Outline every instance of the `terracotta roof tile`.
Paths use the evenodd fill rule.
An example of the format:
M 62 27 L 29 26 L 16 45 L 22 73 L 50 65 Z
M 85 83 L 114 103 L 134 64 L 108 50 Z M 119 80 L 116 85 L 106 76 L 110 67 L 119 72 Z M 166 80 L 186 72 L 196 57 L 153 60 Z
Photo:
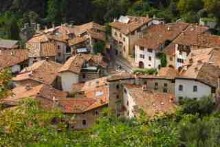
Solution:
M 174 112 L 176 107 L 175 102 L 174 104 L 175 98 L 176 97 L 172 94 L 164 93 L 160 93 L 155 91 L 149 90 L 143 90 L 141 86 L 133 85 L 129 84 L 125 84 L 125 86 L 128 90 L 128 92 L 131 96 L 138 107 L 139 108 L 143 110 L 149 117 L 153 117 L 158 115 L 169 114 Z
M 68 44 L 71 46 L 76 45 L 80 43 L 82 43 L 88 40 L 88 38 L 84 36 L 82 37 L 76 37 L 68 41 Z
M 209 28 L 207 27 L 197 25 L 193 24 L 192 24 L 188 26 L 186 30 L 179 35 L 173 42 L 176 44 L 189 45 L 189 46 L 192 45 L 197 45 L 198 39 L 198 35 L 200 35 L 206 33 L 207 33 L 207 32 Z
M 134 31 L 144 25 L 151 21 L 152 19 L 146 17 L 142 17 L 126 16 L 131 20 L 127 23 L 124 23 L 117 21 L 111 23 L 110 26 L 117 29 L 122 33 L 126 35 Z
M 98 32 L 91 30 L 86 31 L 88 32 L 88 33 L 91 37 L 92 38 L 103 41 L 106 41 L 106 37 L 104 32 Z
M 77 55 L 70 57 L 62 67 L 59 71 L 60 72 L 68 71 L 78 74 L 80 73 L 82 68 L 83 64 L 89 61 L 90 60 L 91 60 L 96 64 L 99 66 L 107 67 L 106 66 L 106 65 L 103 61 L 103 57 L 100 55 L 83 54 L 77 54 Z
M 24 49 L 11 49 L 13 50 L 9 49 L 11 50 L 4 50 L 0 51 L 0 69 L 12 66 L 20 63 L 26 60 L 28 60 L 28 50 Z
M 62 65 L 58 63 L 51 61 L 41 60 L 43 61 L 36 62 L 31 66 L 26 68 L 19 74 L 15 77 L 14 76 L 13 81 L 21 81 L 30 79 L 36 81 L 41 82 L 39 83 L 51 84 L 53 83 L 58 74 L 58 72 Z
M 43 84 L 41 85 L 40 85 L 33 87 L 21 86 L 17 87 L 12 90 L 12 95 L 2 100 L 4 104 L 5 103 L 13 105 L 17 105 L 19 101 L 20 101 L 26 98 L 37 98 L 35 99 L 41 98 L 49 100 L 52 102 L 53 102 L 54 96 L 57 99 L 65 98 L 67 95 L 66 93 L 55 89 L 51 86 Z
M 136 77 L 132 74 L 126 73 L 120 73 L 118 74 L 114 74 L 109 76 L 107 80 L 107 81 L 111 81 L 124 80 L 134 78 Z
M 154 25 L 149 28 L 143 38 L 139 39 L 136 43 L 136 45 L 137 45 L 148 48 L 155 49 L 159 49 L 162 44 L 165 44 L 166 41 L 173 41 L 180 33 L 186 29 L 189 24 L 185 23 L 168 23 L 170 24 L 166 24 Z
M 167 77 L 175 78 L 175 77 L 179 76 L 179 75 L 178 71 L 171 67 L 164 67 L 160 69 L 158 73 L 158 76 Z

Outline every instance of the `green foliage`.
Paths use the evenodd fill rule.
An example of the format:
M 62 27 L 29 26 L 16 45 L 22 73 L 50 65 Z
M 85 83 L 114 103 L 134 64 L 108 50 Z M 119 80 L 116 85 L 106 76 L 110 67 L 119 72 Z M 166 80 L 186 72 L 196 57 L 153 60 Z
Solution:
M 164 53 L 158 53 L 157 56 L 160 60 L 161 62 L 161 67 L 166 67 L 167 65 L 167 61 L 166 54 Z
M 19 40 L 19 31 L 20 31 L 19 29 L 18 22 L 15 14 L 14 16 L 13 13 L 9 12 L 7 12 L 2 15 L 0 15 L 0 37 L 10 39 Z
M 195 115 L 198 114 L 199 116 L 203 116 L 208 115 L 212 113 L 215 107 L 215 102 L 214 104 L 213 98 L 207 97 L 205 97 L 200 100 L 199 101 L 191 99 L 186 99 L 181 102 L 182 106 L 182 113 L 187 114 L 191 114 Z
M 99 41 L 95 43 L 94 42 L 93 49 L 95 54 L 102 53 L 104 52 L 105 48 L 105 42 Z
M 157 73 L 157 70 L 153 68 L 151 69 L 145 69 L 137 68 L 139 69 L 134 69 L 133 72 L 135 74 L 141 74 L 146 75 L 144 74 L 149 75 L 153 75 Z
M 48 0 L 48 4 L 47 15 L 48 20 L 53 23 L 57 23 L 61 21 L 60 8 L 60 0 Z
M 88 130 L 78 131 L 68 130 L 66 121 L 61 120 L 67 120 L 70 118 L 61 114 L 59 110 L 54 109 L 50 110 L 45 110 L 40 107 L 38 102 L 31 100 L 27 100 L 23 102 L 15 108 L 11 108 L 1 111 L 0 116 L 0 146 L 80 146 L 89 146 L 93 147 L 100 146 L 138 146 L 142 147 L 149 146 L 160 146 L 164 147 L 171 146 L 199 146 L 203 147 L 210 146 L 218 146 L 220 142 L 219 139 L 220 131 L 220 114 L 214 112 L 214 108 L 211 104 L 212 102 L 210 98 L 205 98 L 198 101 L 193 101 L 194 104 L 186 102 L 182 105 L 183 109 L 180 109 L 180 113 L 160 117 L 152 119 L 148 119 L 145 114 L 141 113 L 140 117 L 134 118 L 129 120 L 121 117 L 117 117 L 109 110 L 104 110 L 101 116 L 94 127 Z M 185 111 L 186 107 L 190 107 L 190 104 L 198 106 L 200 108 L 195 108 L 197 112 L 199 112 L 200 116 L 194 112 Z
M 8 88 L 11 77 L 11 73 L 9 69 L 5 69 L 7 70 L 3 70 L 1 71 L 0 69 L 0 99 L 3 98 L 9 94 L 9 86 Z
M 128 0 L 94 0 L 92 1 L 95 7 L 94 13 L 93 16 L 96 21 L 104 20 L 105 22 L 109 22 L 113 20 L 115 18 L 119 17 L 121 15 L 126 14 L 127 10 L 130 5 L 130 1 Z

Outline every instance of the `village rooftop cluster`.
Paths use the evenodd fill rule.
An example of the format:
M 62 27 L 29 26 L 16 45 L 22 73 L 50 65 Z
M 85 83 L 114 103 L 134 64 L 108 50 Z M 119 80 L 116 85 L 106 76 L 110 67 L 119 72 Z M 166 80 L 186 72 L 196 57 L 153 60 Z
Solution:
M 107 27 L 94 22 L 78 25 L 63 24 L 59 26 L 53 26 L 50 28 L 40 29 L 39 26 L 35 28 L 35 34 L 30 38 L 28 38 L 23 49 L 17 40 L 10 40 L 0 39 L 0 70 L 9 68 L 13 74 L 12 83 L 12 94 L 1 101 L 5 108 L 11 108 L 19 104 L 20 101 L 26 98 L 32 98 L 38 100 L 43 107 L 47 109 L 58 108 L 65 114 L 71 116 L 75 116 L 75 120 L 71 127 L 74 129 L 85 129 L 92 126 L 100 115 L 103 109 L 108 108 L 118 117 L 132 118 L 140 116 L 140 112 L 144 111 L 147 117 L 152 118 L 173 113 L 176 109 L 180 101 L 186 99 L 192 99 L 197 100 L 208 96 L 212 97 L 214 101 L 218 102 L 220 81 L 220 36 L 212 35 L 208 26 L 183 22 L 165 23 L 162 19 L 145 17 L 129 16 L 122 16 L 108 25 L 111 29 L 111 34 L 107 34 Z M 150 74 L 144 74 L 136 71 L 153 70 L 154 72 Z M 96 51 L 102 46 L 101 52 Z

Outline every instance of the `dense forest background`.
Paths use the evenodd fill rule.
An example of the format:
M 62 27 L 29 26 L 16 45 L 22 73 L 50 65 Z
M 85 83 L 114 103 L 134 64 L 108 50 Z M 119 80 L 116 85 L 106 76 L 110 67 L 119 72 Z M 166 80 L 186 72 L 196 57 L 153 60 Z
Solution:
M 197 23 L 201 17 L 206 17 L 212 19 L 216 19 L 219 23 L 220 15 L 220 11 L 217 10 L 220 8 L 220 0 L 39 0 L 35 1 L 31 0 L 0 0 L 0 37 L 3 33 L 6 38 L 10 38 L 15 39 L 18 37 L 15 29 L 21 28 L 24 23 L 31 22 L 36 22 L 41 24 L 41 26 L 48 25 L 54 23 L 58 25 L 67 22 L 77 24 L 88 22 L 92 20 L 103 24 L 107 22 L 112 21 L 113 19 L 125 14 L 134 15 L 139 15 L 144 16 L 149 15 L 150 17 L 155 16 L 161 18 L 165 18 L 166 22 L 172 22 L 181 19 L 187 22 L 192 22 Z M 3 29 L 6 32 L 2 32 Z

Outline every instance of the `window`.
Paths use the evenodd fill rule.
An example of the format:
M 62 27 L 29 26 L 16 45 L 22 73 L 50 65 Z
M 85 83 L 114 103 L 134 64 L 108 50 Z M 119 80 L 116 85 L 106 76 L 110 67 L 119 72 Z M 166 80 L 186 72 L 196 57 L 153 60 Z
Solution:
M 164 87 L 167 87 L 167 83 L 164 83 Z
M 158 88 L 158 83 L 156 81 L 154 89 L 157 90 Z
M 178 47 L 179 51 L 180 50 L 184 49 L 184 46 L 179 44 Z
M 60 45 L 57 45 L 57 48 L 60 49 Z
M 116 89 L 119 89 L 119 84 L 117 84 L 116 87 Z
M 99 112 L 96 110 L 94 114 L 97 116 L 98 114 L 99 116 Z
M 61 55 L 61 53 L 58 53 L 59 58 Z
M 197 100 L 196 96 L 195 98 L 194 96 L 193 100 Z
M 68 45 L 66 48 L 66 53 L 70 53 L 71 51 L 71 49 Z
M 147 65 L 150 67 L 151 67 L 151 64 Z
M 149 56 L 148 60 L 149 59 L 150 62 L 152 59 L 153 58 Z
M 144 85 L 147 85 L 147 81 L 144 81 Z
M 178 99 L 180 100 L 178 101 L 182 101 L 183 99 L 184 98 L 180 96 Z
M 84 80 L 86 78 L 86 74 L 83 74 L 82 77 Z
M 144 47 L 140 47 L 140 50 L 144 51 Z
M 140 58 L 144 59 L 146 57 L 142 54 L 140 54 Z
M 119 95 L 117 95 L 116 98 L 119 99 Z
M 152 49 L 148 49 L 148 52 L 152 53 L 153 50 Z
M 184 60 L 179 58 L 177 58 L 177 62 L 182 63 L 184 63 Z
M 86 120 L 82 120 L 82 124 L 85 125 L 87 124 Z
M 165 93 L 167 93 L 167 88 L 164 88 L 163 91 Z
M 197 92 L 197 86 L 193 86 L 193 92 Z
M 179 85 L 179 91 L 183 91 L 183 85 Z

